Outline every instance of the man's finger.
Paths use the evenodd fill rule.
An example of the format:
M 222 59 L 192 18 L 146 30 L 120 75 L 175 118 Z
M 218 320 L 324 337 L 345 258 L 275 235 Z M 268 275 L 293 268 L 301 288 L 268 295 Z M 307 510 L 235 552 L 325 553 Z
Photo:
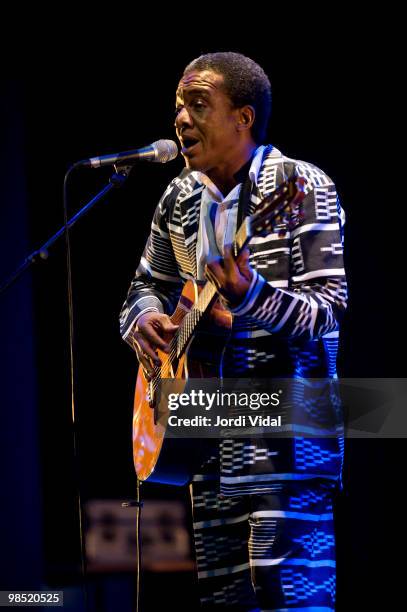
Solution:
M 223 259 L 219 258 L 213 258 L 207 261 L 205 268 L 205 275 L 210 274 L 210 280 L 214 281 L 216 286 L 222 286 L 225 278 L 225 274 L 223 266 Z
M 138 357 L 139 359 L 140 364 L 141 364 L 144 375 L 148 382 L 153 378 L 154 374 L 154 370 L 151 365 L 149 361 L 140 354 Z
M 138 346 L 138 352 L 139 356 L 143 359 L 151 359 L 156 367 L 161 365 L 161 361 L 156 352 L 153 348 L 139 332 L 136 336 L 135 341 Z
M 175 332 L 179 327 L 179 325 L 173 324 L 171 320 L 169 318 L 167 322 L 167 320 L 162 320 L 161 325 L 163 331 L 166 332 Z
M 239 262 L 245 263 L 249 261 L 250 253 L 249 249 L 248 248 L 244 248 L 238 256 L 236 260 L 237 263 L 241 263 Z
M 150 344 L 164 351 L 165 352 L 169 352 L 169 347 L 168 343 L 157 334 L 152 323 L 148 322 L 147 324 L 143 326 L 141 333 L 147 339 Z
M 250 257 L 250 253 L 248 249 L 244 249 L 237 259 L 236 262 L 239 272 L 243 276 L 248 279 L 251 279 L 252 275 L 252 271 L 249 258 Z
M 222 284 L 220 280 L 212 270 L 209 266 L 205 266 L 205 271 L 204 271 L 206 278 L 214 284 L 216 288 L 220 289 L 222 286 Z
M 225 272 L 227 276 L 232 277 L 236 275 L 238 271 L 235 258 L 233 252 L 233 246 L 229 244 L 230 245 L 225 245 L 224 250 L 224 264 Z

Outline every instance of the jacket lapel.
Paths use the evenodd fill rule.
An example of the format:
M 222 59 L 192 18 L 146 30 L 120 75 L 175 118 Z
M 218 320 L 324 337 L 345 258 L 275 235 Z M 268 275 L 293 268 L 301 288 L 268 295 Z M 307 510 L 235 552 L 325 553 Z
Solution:
M 195 278 L 197 273 L 196 258 L 196 247 L 202 192 L 205 187 L 194 175 L 195 173 L 191 172 L 182 180 L 178 186 L 180 190 L 177 197 L 174 210 L 174 223 L 172 235 L 174 248 L 177 260 L 181 263 L 183 271 Z

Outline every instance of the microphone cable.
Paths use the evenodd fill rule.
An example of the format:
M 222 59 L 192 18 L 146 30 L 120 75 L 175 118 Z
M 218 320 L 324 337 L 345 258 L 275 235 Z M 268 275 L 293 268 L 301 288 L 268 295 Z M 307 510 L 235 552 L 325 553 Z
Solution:
M 75 409 L 75 384 L 74 351 L 74 316 L 73 299 L 72 276 L 71 243 L 70 245 L 70 228 L 68 222 L 68 200 L 67 187 L 69 176 L 74 167 L 70 167 L 65 174 L 63 188 L 63 201 L 66 256 L 68 315 L 69 323 L 69 348 L 70 370 L 70 396 L 73 439 L 73 452 L 75 479 L 75 484 L 78 509 L 79 527 L 80 548 L 82 587 L 83 598 L 86 612 L 90 612 L 87 578 L 86 551 L 84 531 L 84 515 L 82 503 L 81 484 L 81 468 L 79 446 L 79 439 L 77 427 L 77 421 Z
M 136 499 L 127 501 L 122 503 L 122 508 L 132 507 L 136 507 L 136 522 L 135 526 L 136 530 L 136 557 L 137 561 L 136 578 L 136 596 L 135 600 L 136 606 L 136 612 L 140 612 L 140 585 L 141 563 L 141 509 L 143 505 L 140 496 L 140 487 L 142 483 L 136 475 Z

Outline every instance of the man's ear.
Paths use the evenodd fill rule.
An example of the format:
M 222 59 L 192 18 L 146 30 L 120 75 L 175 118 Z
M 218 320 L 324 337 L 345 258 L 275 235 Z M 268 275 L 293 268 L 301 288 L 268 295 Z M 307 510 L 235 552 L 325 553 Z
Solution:
M 237 127 L 238 131 L 243 130 L 251 129 L 253 125 L 255 118 L 255 109 L 249 105 L 244 106 L 238 109 L 238 118 Z

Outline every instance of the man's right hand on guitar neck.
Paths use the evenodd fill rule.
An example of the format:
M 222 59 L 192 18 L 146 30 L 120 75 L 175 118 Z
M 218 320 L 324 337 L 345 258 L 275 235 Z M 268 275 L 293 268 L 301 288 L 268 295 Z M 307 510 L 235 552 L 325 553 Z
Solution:
M 169 352 L 170 346 L 169 342 L 179 326 L 172 323 L 170 317 L 165 314 L 153 311 L 149 311 L 139 317 L 133 336 L 133 345 L 139 361 L 148 380 L 154 375 L 154 367 L 159 367 L 162 363 L 157 353 L 157 349 L 167 353 Z

